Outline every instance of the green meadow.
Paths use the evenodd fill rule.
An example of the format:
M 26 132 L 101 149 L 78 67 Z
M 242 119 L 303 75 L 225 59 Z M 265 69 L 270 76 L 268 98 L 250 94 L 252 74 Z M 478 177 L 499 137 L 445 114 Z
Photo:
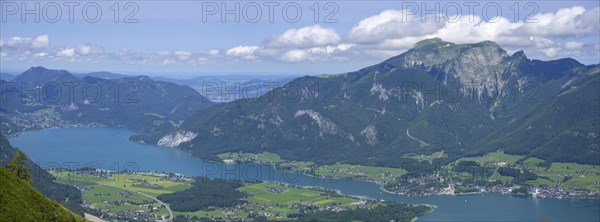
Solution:
M 53 171 L 52 173 L 56 178 L 58 182 L 74 185 L 82 189 L 82 196 L 85 203 L 89 204 L 96 209 L 105 209 L 111 212 L 138 211 L 151 212 L 147 207 L 141 207 L 140 205 L 152 204 L 160 206 L 156 200 L 142 194 L 146 194 L 154 197 L 160 194 L 184 190 L 190 187 L 191 181 L 181 182 L 176 182 L 165 180 L 157 176 L 130 174 L 114 174 L 109 177 L 102 177 L 84 173 L 80 174 L 58 171 Z M 139 180 L 145 180 L 150 184 L 155 184 L 160 185 L 155 188 L 141 187 L 135 186 L 135 184 L 140 184 Z M 158 210 L 152 210 L 152 213 L 158 217 L 169 213 L 162 205 Z
M 280 156 L 274 153 L 265 152 L 254 154 L 256 153 L 247 153 L 237 152 L 235 153 L 224 153 L 217 155 L 223 160 L 231 160 L 237 162 L 247 162 L 271 164 L 281 169 L 291 171 L 300 172 L 322 177 L 345 178 L 363 179 L 373 181 L 380 183 L 388 182 L 406 173 L 404 169 L 397 168 L 381 167 L 354 165 L 342 163 L 337 163 L 333 165 L 319 165 L 310 161 L 285 161 L 280 158 Z M 444 155 L 442 152 L 431 154 L 432 158 L 438 158 Z
M 279 205 L 283 204 L 286 205 L 290 204 L 311 203 L 318 205 L 325 205 L 334 203 L 347 204 L 355 202 L 357 200 L 352 198 L 343 196 L 337 197 L 332 197 L 326 194 L 325 192 L 317 190 L 302 188 L 297 188 L 266 182 L 261 183 L 249 184 L 237 190 L 248 193 L 250 196 L 247 200 L 252 203 L 261 204 L 272 204 Z M 273 190 L 277 190 L 282 192 L 273 192 Z

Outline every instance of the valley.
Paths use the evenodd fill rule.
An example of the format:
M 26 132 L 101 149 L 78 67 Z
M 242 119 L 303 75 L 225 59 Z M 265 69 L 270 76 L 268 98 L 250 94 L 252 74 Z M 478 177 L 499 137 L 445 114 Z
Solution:
M 379 184 L 353 179 L 320 178 L 294 172 L 276 170 L 272 165 L 235 163 L 226 164 L 215 162 L 203 161 L 177 149 L 159 147 L 131 142 L 127 138 L 135 133 L 124 129 L 106 128 L 68 128 L 26 132 L 15 138 L 11 138 L 11 142 L 30 154 L 33 160 L 48 169 L 66 167 L 70 169 L 87 166 L 102 169 L 122 170 L 127 169 L 132 172 L 172 172 L 191 177 L 204 177 L 243 180 L 252 182 L 258 180 L 279 184 L 288 184 L 293 187 L 318 187 L 329 190 L 337 190 L 343 195 L 357 196 L 389 202 L 401 202 L 415 204 L 428 204 L 437 206 L 433 212 L 419 216 L 419 220 L 426 221 L 446 219 L 461 220 L 476 217 L 482 220 L 498 217 L 507 217 L 507 211 L 494 211 L 501 206 L 514 206 L 509 209 L 522 209 L 522 213 L 511 213 L 510 217 L 515 221 L 532 220 L 549 217 L 559 220 L 570 218 L 585 221 L 593 220 L 597 214 L 598 199 L 548 198 L 525 198 L 512 195 L 504 195 L 499 192 L 488 192 L 475 195 L 446 195 L 412 196 L 383 192 Z M 161 191 L 169 186 L 155 187 L 149 192 L 147 187 L 132 187 L 131 184 L 115 183 L 101 182 L 137 191 L 147 192 L 153 196 L 174 191 Z M 481 164 L 497 158 L 508 163 L 520 158 L 499 153 L 479 158 Z M 408 155 L 407 158 L 414 158 L 429 161 L 445 154 L 437 153 L 430 156 L 422 156 Z M 258 157 L 269 161 L 278 160 L 276 155 L 266 154 Z M 150 184 L 168 184 L 158 179 L 145 179 Z M 561 214 L 559 209 L 568 208 L 575 213 L 569 215 Z M 194 211 L 185 214 L 201 217 L 207 213 Z M 274 193 L 266 192 L 269 201 L 279 195 Z M 169 204 L 175 215 L 179 215 L 171 203 Z M 158 216 L 165 215 L 167 211 L 159 210 Z M 291 197 L 281 197 L 281 201 L 289 201 Z M 175 190 L 190 186 L 180 184 Z M 222 216 L 211 211 L 208 216 Z M 133 176 L 118 176 L 124 180 Z M 48 149 L 48 147 L 58 147 L 61 149 Z M 578 203 L 577 207 L 572 207 L 572 203 Z M 465 209 L 478 209 L 474 211 L 465 211 Z M 242 154 L 254 158 L 252 154 Z M 72 138 L 67 141 L 61 138 Z M 526 162 L 537 162 L 531 159 Z M 354 173 L 351 169 L 347 174 Z M 379 172 L 376 168 L 372 172 Z M 262 201 L 258 198 L 253 201 Z M 130 193 L 135 197 L 135 192 Z
M 210 180 L 206 178 L 193 178 L 180 175 L 165 173 L 139 172 L 135 173 L 118 173 L 96 169 L 77 169 L 72 171 L 58 170 L 50 171 L 59 182 L 76 186 L 82 191 L 86 212 L 105 220 L 135 219 L 140 221 L 161 220 L 171 220 L 175 221 L 193 219 L 224 220 L 240 220 L 244 218 L 253 218 L 257 220 L 301 220 L 312 213 L 325 211 L 340 212 L 385 206 L 386 203 L 370 199 L 363 199 L 341 195 L 336 192 L 314 188 L 304 188 L 270 182 L 246 182 L 236 189 L 244 195 L 243 202 L 239 203 L 231 203 L 225 202 L 223 207 L 212 206 L 198 210 L 183 211 L 171 210 L 168 205 L 161 201 L 161 194 L 172 194 L 190 189 L 195 180 Z M 415 207 L 408 205 L 402 205 L 401 209 L 396 209 L 398 213 L 402 213 L 407 221 L 430 210 L 429 206 Z M 388 213 L 380 215 L 384 218 L 392 218 Z M 184 200 L 170 198 L 169 201 L 182 201 Z M 174 203 L 172 205 L 176 210 L 178 205 Z M 214 194 L 225 195 L 222 191 Z M 202 201 L 211 201 L 209 198 Z M 223 181 L 222 183 L 234 183 Z

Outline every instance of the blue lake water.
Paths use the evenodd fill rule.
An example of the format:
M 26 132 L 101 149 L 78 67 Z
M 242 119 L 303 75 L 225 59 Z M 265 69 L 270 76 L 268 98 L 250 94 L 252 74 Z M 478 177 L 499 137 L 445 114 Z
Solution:
M 418 221 L 487 221 L 491 220 L 512 221 L 600 221 L 600 200 L 546 199 L 524 198 L 498 194 L 451 196 L 410 197 L 382 192 L 377 184 L 346 179 L 339 180 L 318 178 L 292 172 L 284 172 L 276 170 L 269 166 L 252 164 L 225 164 L 203 161 L 191 156 L 187 152 L 176 149 L 159 147 L 131 142 L 127 139 L 134 133 L 125 128 L 74 128 L 52 129 L 26 132 L 17 137 L 9 139 L 12 145 L 21 149 L 34 161 L 44 168 L 64 167 L 68 168 L 89 166 L 104 169 L 138 171 L 160 171 L 181 173 L 190 176 L 202 176 L 248 180 L 258 179 L 282 182 L 302 186 L 316 186 L 339 190 L 344 194 L 368 197 L 390 201 L 433 204 L 439 207 L 431 213 L 420 217 Z

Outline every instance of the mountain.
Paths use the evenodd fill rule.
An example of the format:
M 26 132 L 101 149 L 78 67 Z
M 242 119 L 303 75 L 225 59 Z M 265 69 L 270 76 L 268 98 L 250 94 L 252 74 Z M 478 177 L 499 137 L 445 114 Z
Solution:
M 169 82 L 185 86 L 189 86 L 205 96 L 211 101 L 216 102 L 227 102 L 242 98 L 254 98 L 262 95 L 274 88 L 284 85 L 293 79 L 293 77 L 270 76 L 254 75 L 250 74 L 246 75 L 238 75 L 208 76 L 201 76 L 190 78 L 171 78 L 163 76 L 153 76 L 152 79 L 164 82 Z M 91 77 L 103 79 L 117 79 L 133 77 L 130 75 L 101 71 L 102 72 L 79 73 L 74 75 L 80 78 Z M 14 78 L 14 76 L 1 77 L 7 80 Z
M 565 83 L 557 94 L 526 115 L 509 123 L 497 132 L 486 139 L 487 143 L 482 146 L 488 150 L 503 148 L 510 153 L 523 154 L 528 154 L 552 161 L 567 162 L 598 163 L 598 155 L 600 148 L 598 141 L 600 125 L 600 117 L 598 113 L 600 109 L 600 101 L 598 96 L 600 89 L 600 68 L 596 67 L 588 72 L 581 78 Z
M 0 73 L 0 79 L 5 80 L 10 80 L 14 78 L 14 76 L 8 73 Z
M 0 213 L 2 216 L 4 221 L 84 221 L 81 217 L 69 211 L 57 203 L 49 199 L 37 191 L 27 182 L 22 180 L 12 173 L 3 167 L 0 167 L 0 179 L 2 182 L 2 186 L 0 186 Z
M 280 87 L 294 79 L 292 77 L 270 76 L 250 75 L 236 75 L 214 76 L 203 76 L 186 79 L 178 79 L 162 77 L 155 77 L 155 79 L 174 83 L 191 87 L 195 89 L 202 94 L 214 102 L 228 102 L 242 98 L 255 98 L 263 95 L 272 89 Z
M 28 167 L 31 172 L 31 186 L 44 195 L 54 201 L 58 202 L 58 203 L 79 215 L 83 215 L 83 209 L 81 205 L 83 202 L 81 192 L 75 187 L 55 182 L 55 177 L 53 176 L 31 160 L 28 160 Z M 9 141 L 4 136 L 0 131 L 0 166 L 6 166 L 14 157 L 18 150 L 10 145 Z M 3 178 L 2 183 L 2 187 L 6 186 Z M 4 206 L 4 203 L 0 205 Z
M 598 65 L 586 66 L 572 59 L 545 61 L 528 59 L 522 51 L 510 55 L 496 43 L 489 41 L 472 44 L 455 44 L 435 38 L 421 41 L 408 51 L 378 64 L 353 72 L 315 77 L 307 76 L 299 78 L 256 99 L 242 99 L 198 110 L 177 129 L 159 139 L 160 145 L 175 146 L 190 150 L 193 155 L 211 159 L 218 153 L 238 151 L 255 152 L 267 151 L 276 153 L 286 159 L 315 161 L 321 163 L 343 162 L 383 166 L 399 166 L 409 161 L 404 156 L 409 153 L 428 154 L 443 150 L 449 157 L 438 161 L 449 161 L 464 156 L 478 155 L 493 150 L 536 156 L 551 161 L 569 161 L 600 164 L 598 147 L 600 143 L 597 113 L 600 96 L 598 81 Z M 573 150 L 586 150 L 585 157 L 566 158 Z M 552 126 L 543 125 L 553 119 Z M 579 109 L 565 109 L 574 106 Z
M 106 79 L 118 79 L 122 78 L 130 77 L 132 76 L 123 74 L 109 72 L 103 71 L 99 71 L 101 72 L 94 72 L 79 74 L 77 74 L 75 75 L 81 78 L 86 77 L 92 77 Z
M 99 125 L 122 126 L 148 133 L 155 133 L 175 128 L 194 111 L 214 104 L 190 87 L 178 85 L 170 82 L 155 81 L 146 76 L 139 76 L 114 79 L 105 79 L 87 76 L 80 78 L 65 70 L 51 70 L 41 67 L 33 67 L 10 81 L 3 81 L 0 95 L 4 99 L 3 105 L 0 109 L 0 118 L 2 122 L 2 131 L 9 134 L 15 131 L 53 127 L 80 125 Z

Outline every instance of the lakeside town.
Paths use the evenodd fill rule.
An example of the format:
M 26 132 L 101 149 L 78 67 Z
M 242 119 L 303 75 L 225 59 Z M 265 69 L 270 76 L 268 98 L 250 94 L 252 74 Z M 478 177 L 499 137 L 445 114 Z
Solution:
M 292 171 L 329 179 L 336 179 L 349 178 L 371 182 L 379 184 L 384 192 L 413 196 L 450 195 L 464 195 L 473 194 L 496 193 L 537 198 L 559 198 L 600 199 L 600 171 L 594 165 L 566 164 L 558 163 L 545 168 L 536 165 L 542 162 L 536 159 L 509 155 L 499 152 L 495 152 L 482 157 L 459 160 L 436 169 L 425 172 L 410 173 L 397 168 L 375 167 L 343 164 L 327 165 L 320 165 L 310 162 L 281 160 L 276 154 L 270 153 L 251 154 L 247 153 L 228 153 L 220 155 L 224 164 L 232 164 L 242 162 L 271 165 L 278 170 Z M 569 181 L 585 182 L 585 188 L 568 186 Z M 437 158 L 444 156 L 442 152 Z
M 428 177 L 413 178 L 401 183 L 387 184 L 381 188 L 387 192 L 394 193 L 399 195 L 418 196 L 445 195 L 470 195 L 490 193 L 499 193 L 503 194 L 536 198 L 576 198 L 585 199 L 589 198 L 596 199 L 600 199 L 600 191 L 592 191 L 573 188 L 567 190 L 557 187 L 539 187 L 515 184 L 504 186 L 499 185 L 495 186 L 483 186 L 472 183 L 448 180 L 447 186 L 436 185 L 431 181 L 439 179 L 433 176 Z M 438 180 L 444 181 L 442 178 Z

